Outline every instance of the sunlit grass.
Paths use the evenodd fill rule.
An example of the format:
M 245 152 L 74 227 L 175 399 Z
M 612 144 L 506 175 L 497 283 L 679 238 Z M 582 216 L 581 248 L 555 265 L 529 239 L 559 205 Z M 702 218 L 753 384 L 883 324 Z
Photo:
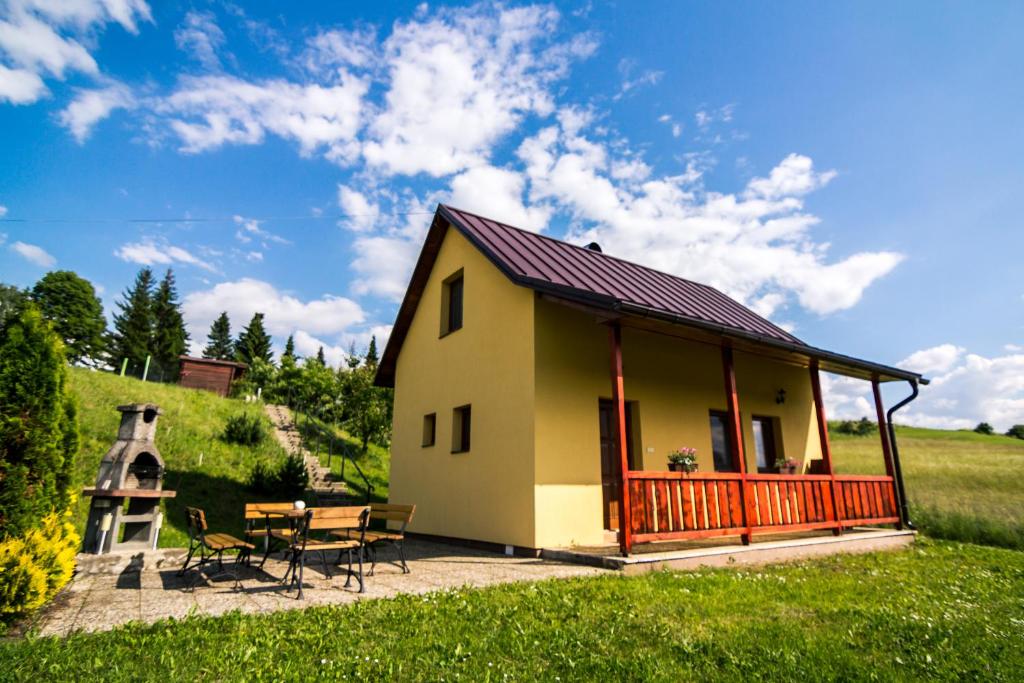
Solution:
M 15 641 L 0 644 L 0 671 L 10 680 L 415 680 L 444 681 L 775 680 L 1024 680 L 1024 651 L 1020 647 L 1024 617 L 1024 553 L 926 540 L 910 550 L 861 556 L 839 556 L 799 564 L 625 577 L 618 575 L 461 590 L 262 615 L 226 615 L 130 626 L 101 634 Z
M 904 427 L 897 427 L 897 437 L 908 497 L 912 510 L 912 518 L 925 533 L 941 537 L 1024 549 L 1024 440 L 1001 436 L 988 436 L 966 431 L 951 431 Z M 836 472 L 873 474 L 885 472 L 878 435 L 859 437 L 831 433 Z

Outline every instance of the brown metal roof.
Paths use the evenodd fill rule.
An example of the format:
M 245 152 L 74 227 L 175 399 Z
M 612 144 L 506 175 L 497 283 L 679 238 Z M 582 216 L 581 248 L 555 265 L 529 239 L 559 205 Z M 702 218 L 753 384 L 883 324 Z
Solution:
M 450 224 L 487 256 L 492 263 L 515 283 L 558 298 L 623 315 L 655 319 L 702 329 L 716 334 L 774 347 L 828 363 L 831 371 L 842 371 L 847 368 L 880 376 L 884 379 L 905 379 L 927 383 L 918 374 L 857 359 L 810 346 L 712 287 L 661 272 L 586 248 L 534 233 L 442 204 L 438 207 L 379 366 L 376 381 L 380 386 L 393 386 L 397 357 L 447 229 Z
M 639 307 L 802 345 L 800 340 L 712 287 L 661 272 L 586 248 L 520 229 L 458 209 L 442 205 L 437 209 L 517 283 L 540 289 L 569 290 L 586 299 L 593 297 L 598 302 Z

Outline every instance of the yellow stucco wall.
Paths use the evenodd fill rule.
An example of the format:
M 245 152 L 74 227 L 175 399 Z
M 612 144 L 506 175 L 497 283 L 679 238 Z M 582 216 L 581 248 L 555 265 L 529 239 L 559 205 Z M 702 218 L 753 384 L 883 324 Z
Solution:
M 598 400 L 610 397 L 608 342 L 607 331 L 589 315 L 538 299 L 535 307 L 536 389 L 535 444 L 537 547 L 599 544 L 603 542 Z M 720 348 L 627 328 L 623 330 L 623 369 L 626 400 L 636 402 L 634 428 L 639 430 L 637 461 L 646 470 L 667 470 L 667 452 L 680 446 L 696 447 L 701 471 L 714 471 L 708 411 L 726 409 Z M 751 414 L 780 418 L 784 456 L 800 459 L 820 457 L 807 370 L 737 352 L 735 364 L 745 444 L 752 444 Z M 786 403 L 777 406 L 774 399 L 779 388 L 786 389 Z M 748 471 L 757 471 L 752 446 L 747 454 Z
M 457 231 L 449 228 L 397 361 L 395 390 L 390 492 L 391 501 L 418 505 L 410 531 L 530 547 L 534 547 L 533 488 L 533 292 L 513 284 Z M 439 339 L 442 282 L 461 268 L 464 279 L 463 328 Z M 452 409 L 465 404 L 472 405 L 471 450 L 467 453 L 451 454 Z M 421 447 L 423 415 L 437 413 L 436 441 L 434 447 Z

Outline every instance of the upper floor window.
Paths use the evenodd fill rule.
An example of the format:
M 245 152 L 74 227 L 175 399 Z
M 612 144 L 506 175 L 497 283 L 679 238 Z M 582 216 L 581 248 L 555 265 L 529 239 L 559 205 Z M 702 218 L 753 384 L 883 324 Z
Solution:
M 423 421 L 423 428 L 421 445 L 424 447 L 434 446 L 436 435 L 436 413 L 432 413 L 424 416 Z
M 441 325 L 441 337 L 462 328 L 463 322 L 463 310 L 464 288 L 463 272 L 462 269 L 450 276 L 444 281 L 442 290 Z

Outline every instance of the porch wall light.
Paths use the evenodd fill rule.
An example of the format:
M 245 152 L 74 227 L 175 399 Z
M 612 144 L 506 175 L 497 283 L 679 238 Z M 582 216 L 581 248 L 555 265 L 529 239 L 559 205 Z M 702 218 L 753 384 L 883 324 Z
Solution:
M 776 404 L 780 404 L 780 405 L 785 403 L 786 393 L 785 389 L 780 388 L 777 392 L 775 400 Z

